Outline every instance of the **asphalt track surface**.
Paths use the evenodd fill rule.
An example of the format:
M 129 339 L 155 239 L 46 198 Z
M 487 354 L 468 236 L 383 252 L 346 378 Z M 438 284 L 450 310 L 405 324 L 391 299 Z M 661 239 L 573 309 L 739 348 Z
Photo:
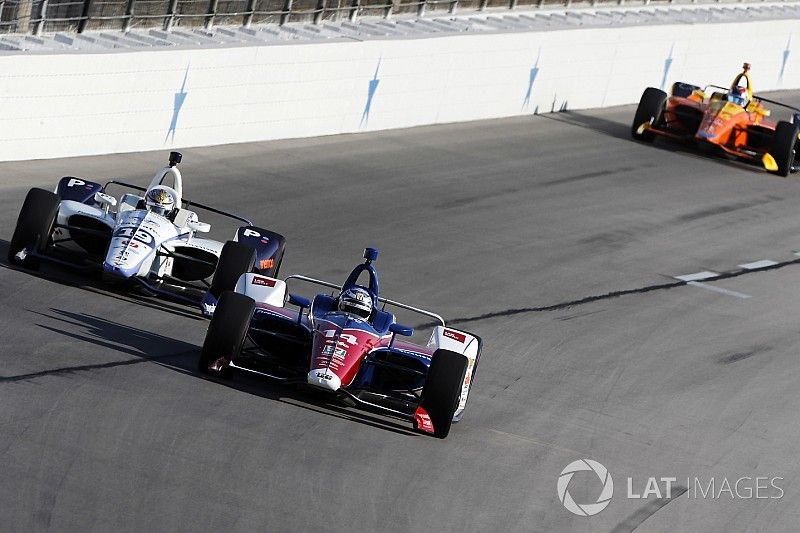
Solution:
M 143 185 L 166 158 L 166 152 L 0 164 L 0 336 L 0 504 L 4 531 L 629 531 L 790 531 L 800 523 L 800 322 L 800 265 L 792 251 L 800 249 L 800 183 L 733 162 L 705 158 L 666 144 L 647 146 L 627 138 L 633 107 L 356 135 L 184 150 L 186 196 L 247 214 L 290 239 L 282 274 L 300 273 L 341 282 L 366 245 L 379 246 L 383 294 L 433 310 L 485 339 L 485 349 L 466 416 L 445 441 L 412 434 L 403 423 L 325 403 L 305 394 L 240 375 L 230 384 L 203 379 L 194 370 L 207 323 L 190 308 L 105 288 L 90 279 L 48 267 L 39 276 L 6 266 L 7 243 L 26 190 L 33 185 L 51 188 L 59 176 L 125 177 Z M 587 457 L 605 464 L 615 480 L 614 499 L 594 517 L 572 516 L 559 502 L 555 482 L 566 464 Z M 741 477 L 780 476 L 782 499 L 689 498 L 686 477 L 734 481 Z M 650 476 L 678 478 L 672 498 L 626 499 L 628 476 L 639 494 Z M 594 502 L 601 487 L 591 473 L 580 473 L 569 486 L 578 503 Z M 673 277 L 705 270 L 729 275 L 699 286 L 687 285 Z M 737 265 L 766 258 L 780 263 L 764 270 L 742 271 Z M 798 105 L 800 92 L 779 95 Z

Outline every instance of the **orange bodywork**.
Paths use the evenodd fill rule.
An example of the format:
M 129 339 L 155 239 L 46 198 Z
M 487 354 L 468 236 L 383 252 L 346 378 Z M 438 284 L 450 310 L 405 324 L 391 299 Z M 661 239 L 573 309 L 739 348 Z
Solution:
M 777 124 L 765 118 L 771 113 L 758 99 L 753 99 L 752 85 L 748 73 L 749 67 L 746 63 L 744 70 L 734 80 L 731 87 L 743 87 L 747 89 L 747 106 L 743 107 L 728 100 L 725 92 L 714 92 L 710 96 L 700 89 L 695 90 L 687 97 L 670 96 L 667 100 L 662 121 L 658 124 L 649 125 L 646 129 L 656 134 L 677 139 L 690 140 L 717 148 L 732 156 L 753 160 L 760 160 L 769 151 Z

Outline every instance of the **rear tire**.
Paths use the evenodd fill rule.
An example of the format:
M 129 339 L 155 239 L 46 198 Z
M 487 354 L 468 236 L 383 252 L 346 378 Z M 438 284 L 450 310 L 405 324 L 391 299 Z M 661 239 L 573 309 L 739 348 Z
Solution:
M 637 132 L 641 125 L 645 123 L 656 124 L 660 121 L 668 95 L 663 91 L 650 87 L 645 90 L 641 98 L 632 124 L 631 131 L 632 137 L 636 140 L 647 142 L 652 142 L 656 135 L 650 131 L 646 131 L 640 134 Z
M 255 307 L 255 301 L 249 297 L 226 290 L 221 296 L 212 319 L 208 328 L 198 363 L 198 368 L 201 373 L 226 378 L 232 377 L 232 370 L 229 365 L 231 361 L 240 355 Z M 217 369 L 209 368 L 216 363 Z
M 784 177 L 788 177 L 794 165 L 798 147 L 798 134 L 800 131 L 797 125 L 784 121 L 780 121 L 777 126 L 773 138 L 772 147 L 769 152 L 773 157 L 779 169 L 771 172 Z
M 468 364 L 467 356 L 449 350 L 437 349 L 433 356 L 422 392 L 422 398 L 419 405 L 429 414 L 434 430 L 433 436 L 444 439 L 448 435 L 453 421 L 453 416 L 457 407 Z
M 215 298 L 219 298 L 224 291 L 233 290 L 241 274 L 252 272 L 256 261 L 256 254 L 255 249 L 248 245 L 233 241 L 227 241 L 223 247 L 212 281 L 209 291 Z
M 9 244 L 8 257 L 9 262 L 33 269 L 37 269 L 39 265 L 38 258 L 29 256 L 21 261 L 15 255 L 26 248 L 39 253 L 43 253 L 47 247 L 60 204 L 60 197 L 54 193 L 38 188 L 31 188 L 27 194 L 20 212 L 14 232 Z

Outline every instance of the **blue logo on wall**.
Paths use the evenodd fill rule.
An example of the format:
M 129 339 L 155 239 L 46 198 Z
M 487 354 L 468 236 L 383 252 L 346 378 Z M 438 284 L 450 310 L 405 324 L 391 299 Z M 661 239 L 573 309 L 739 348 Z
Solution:
M 522 108 L 528 108 L 529 106 L 533 88 L 537 77 L 540 70 L 538 65 L 541 53 L 541 49 L 540 49 L 534 66 L 530 69 L 529 76 L 529 80 L 526 94 L 525 95 Z
M 786 48 L 783 52 L 782 64 L 779 75 L 778 79 L 778 83 L 782 83 L 788 61 L 791 51 L 792 34 L 791 33 L 787 42 Z
M 185 89 L 188 77 L 189 67 L 191 65 L 187 65 L 181 88 L 178 92 L 174 94 L 174 105 L 173 112 L 169 128 L 164 141 L 165 144 L 169 139 L 171 134 L 171 140 L 174 141 L 179 115 L 188 93 Z
M 664 90 L 672 63 L 673 63 L 673 55 L 675 44 L 673 42 L 669 55 L 669 57 L 665 59 L 664 63 L 664 67 L 661 85 L 660 89 Z
M 381 59 L 379 59 L 373 78 L 369 82 L 368 95 L 362 115 L 360 125 L 368 124 L 369 117 L 374 96 L 375 96 L 380 81 L 378 78 L 378 74 L 381 62 Z

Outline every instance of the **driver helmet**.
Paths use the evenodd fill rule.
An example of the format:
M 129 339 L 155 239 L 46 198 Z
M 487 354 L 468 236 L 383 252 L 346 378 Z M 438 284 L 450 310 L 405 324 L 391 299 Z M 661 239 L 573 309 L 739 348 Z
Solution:
M 747 89 L 744 87 L 737 87 L 732 87 L 728 95 L 728 101 L 736 104 L 740 106 L 745 107 L 747 102 Z
M 167 216 L 175 207 L 175 195 L 167 187 L 158 185 L 152 188 L 146 193 L 146 205 L 148 210 L 163 216 Z
M 371 315 L 373 308 L 373 301 L 368 291 L 360 287 L 351 287 L 341 293 L 338 306 L 339 311 L 357 316 L 366 319 Z

